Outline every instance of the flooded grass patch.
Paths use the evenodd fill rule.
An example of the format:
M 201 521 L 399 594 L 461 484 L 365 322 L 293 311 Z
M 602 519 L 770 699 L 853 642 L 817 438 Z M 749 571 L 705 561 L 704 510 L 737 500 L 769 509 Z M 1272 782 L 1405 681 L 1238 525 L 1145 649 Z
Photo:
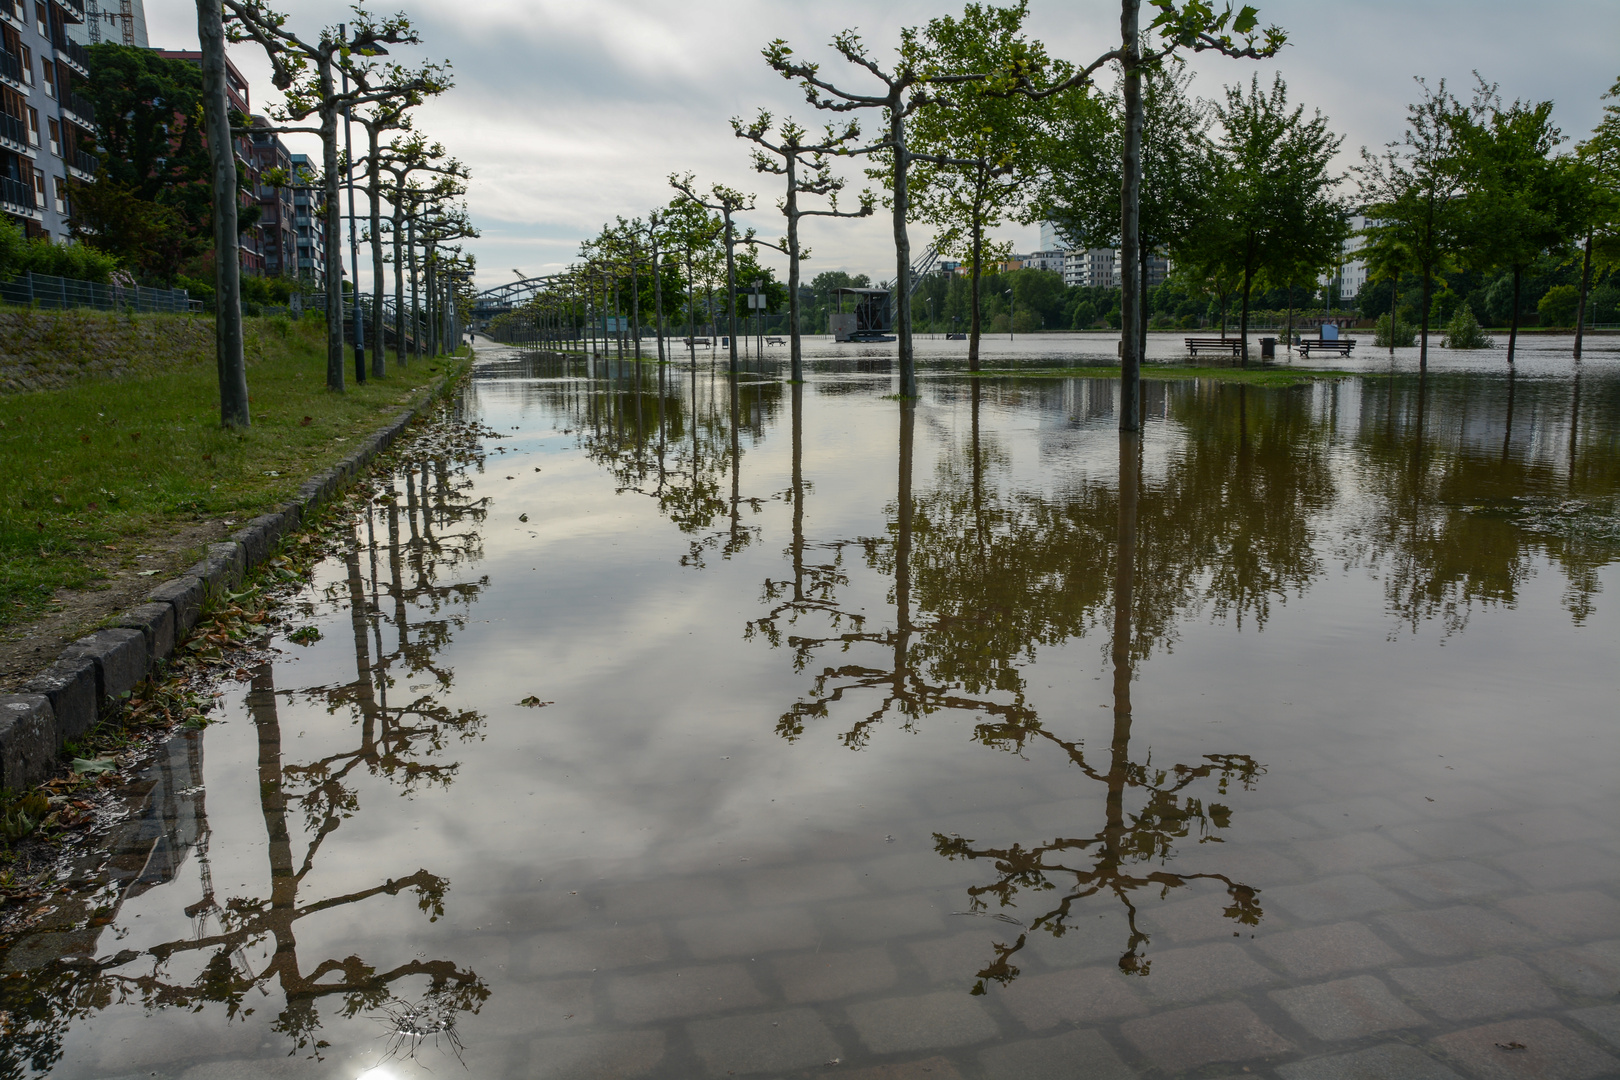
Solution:
M 1348 378 L 1350 373 L 1333 370 L 1267 366 L 1242 367 L 1169 365 L 1149 363 L 1141 367 L 1141 378 L 1146 381 L 1209 380 L 1266 387 L 1288 387 L 1322 380 Z M 1118 378 L 1120 369 L 1117 365 L 1046 368 L 1041 367 L 985 369 L 978 372 L 963 372 L 966 376 L 984 378 L 1020 377 L 1031 378 Z

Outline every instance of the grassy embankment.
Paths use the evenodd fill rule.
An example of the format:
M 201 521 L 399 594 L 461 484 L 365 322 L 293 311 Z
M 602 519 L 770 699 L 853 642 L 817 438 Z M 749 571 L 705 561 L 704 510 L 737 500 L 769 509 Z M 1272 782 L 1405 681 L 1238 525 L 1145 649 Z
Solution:
M 129 363 L 132 374 L 119 379 L 91 378 L 52 389 L 0 395 L 0 601 L 0 628 L 46 611 L 56 589 L 92 586 L 108 567 L 208 519 L 246 520 L 289 498 L 306 478 L 336 462 L 387 419 L 468 362 L 463 358 L 427 360 L 364 384 L 337 395 L 325 389 L 325 329 L 320 321 L 271 318 L 245 320 L 252 427 L 243 433 L 221 429 L 211 327 L 205 348 L 196 347 L 194 321 L 183 316 L 150 316 L 141 321 L 175 319 L 179 355 L 159 364 Z M 123 316 L 105 316 L 114 331 Z M 142 341 L 150 341 L 151 327 L 143 327 Z
M 1266 387 L 1285 387 L 1319 380 L 1350 377 L 1354 372 L 1293 367 L 1261 366 L 1222 366 L 1214 367 L 1146 364 L 1141 367 L 1141 379 L 1151 381 L 1173 381 L 1204 379 Z M 1120 370 L 1117 365 L 1096 365 L 1062 368 L 1045 368 L 985 369 L 976 373 L 961 372 L 979 377 L 1064 378 L 1118 378 Z

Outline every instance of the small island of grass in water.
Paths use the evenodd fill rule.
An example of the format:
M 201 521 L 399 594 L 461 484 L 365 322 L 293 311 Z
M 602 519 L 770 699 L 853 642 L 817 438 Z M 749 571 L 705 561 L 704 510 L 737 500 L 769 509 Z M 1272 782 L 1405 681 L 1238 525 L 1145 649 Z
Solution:
M 1144 364 L 1141 368 L 1141 379 L 1151 381 L 1206 379 L 1271 387 L 1284 387 L 1325 379 L 1347 378 L 1355 373 L 1337 370 L 1268 366 L 1191 366 L 1175 364 Z M 1058 368 L 1001 368 L 962 373 L 974 377 L 1103 378 L 1117 378 L 1120 370 L 1117 365 L 1101 364 Z

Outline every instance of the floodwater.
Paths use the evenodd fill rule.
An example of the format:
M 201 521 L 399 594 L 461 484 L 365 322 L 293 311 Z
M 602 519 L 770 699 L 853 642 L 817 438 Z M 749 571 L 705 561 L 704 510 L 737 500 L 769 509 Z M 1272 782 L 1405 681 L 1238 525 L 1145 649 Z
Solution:
M 1116 433 L 1117 384 L 1105 378 L 926 377 L 916 404 L 900 403 L 882 357 L 815 361 L 808 385 L 787 386 L 778 367 L 730 382 L 710 366 L 585 364 L 484 345 L 457 437 L 407 443 L 278 633 L 273 660 L 228 683 L 213 726 L 175 740 L 145 780 L 145 805 L 75 896 L 2 959 L 0 1076 L 236 1078 L 845 1076 L 976 1080 L 1244 1074 L 1298 1080 L 1373 1077 L 1591 1077 L 1620 1075 L 1620 566 L 1620 362 L 1596 351 L 1580 371 L 1548 354 L 1510 381 L 1499 368 L 1413 376 L 1364 356 L 1362 375 L 1280 389 L 1196 381 L 1146 384 L 1141 440 Z M 304 647 L 284 635 L 305 626 L 323 635 Z

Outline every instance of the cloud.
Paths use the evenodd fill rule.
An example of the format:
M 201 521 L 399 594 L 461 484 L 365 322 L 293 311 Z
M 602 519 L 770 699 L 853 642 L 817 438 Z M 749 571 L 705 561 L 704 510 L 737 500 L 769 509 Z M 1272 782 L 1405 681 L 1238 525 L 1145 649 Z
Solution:
M 619 215 L 638 216 L 669 200 L 668 174 L 686 171 L 761 195 L 749 223 L 769 237 L 781 233 L 773 179 L 754 174 L 727 121 L 762 107 L 812 123 L 818 120 L 797 89 L 774 75 L 758 56 L 762 45 L 781 36 L 840 82 L 857 77 L 824 44 L 844 27 L 858 27 L 881 60 L 891 55 L 901 27 L 960 10 L 961 3 L 743 0 L 406 0 L 426 45 L 405 61 L 448 58 L 455 67 L 456 89 L 422 109 L 418 127 L 472 167 L 469 207 L 485 235 L 469 244 L 488 283 L 509 279 L 511 267 L 538 274 L 567 265 L 582 240 Z M 1294 100 L 1322 110 L 1345 137 L 1344 167 L 1356 162 L 1361 145 L 1376 146 L 1399 137 L 1415 74 L 1467 91 L 1475 69 L 1500 84 L 1504 97 L 1553 98 L 1565 132 L 1579 139 L 1598 121 L 1600 96 L 1620 74 L 1611 46 L 1620 36 L 1620 5 L 1608 0 L 1574 0 L 1530 6 L 1498 0 L 1340 0 L 1260 0 L 1262 20 L 1287 28 L 1291 44 L 1276 61 L 1258 64 L 1203 55 L 1193 60 L 1199 94 L 1215 96 L 1223 83 L 1281 70 Z M 1106 0 L 1032 0 L 1029 28 L 1055 55 L 1084 60 L 1108 48 L 1119 10 Z M 881 214 L 859 222 L 817 222 L 805 228 L 815 267 L 893 276 L 888 220 Z M 147 16 L 153 44 L 194 48 L 197 33 L 191 4 L 154 5 Z M 347 12 L 326 0 L 282 0 L 291 26 L 308 34 Z M 266 63 L 253 46 L 237 46 L 232 56 L 252 81 L 256 107 L 273 102 Z M 1021 250 L 1036 245 L 1033 227 L 1012 226 L 1000 231 Z M 929 231 L 918 226 L 912 240 L 920 249 Z M 852 188 L 868 183 L 852 169 Z

